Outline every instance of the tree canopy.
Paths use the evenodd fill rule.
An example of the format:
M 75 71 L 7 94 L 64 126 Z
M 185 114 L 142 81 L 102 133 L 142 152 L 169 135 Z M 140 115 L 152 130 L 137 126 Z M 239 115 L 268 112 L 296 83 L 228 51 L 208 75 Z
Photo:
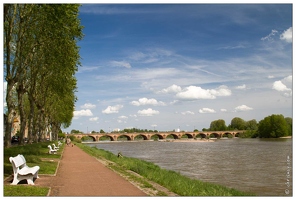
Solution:
M 287 136 L 289 132 L 289 126 L 283 115 L 279 115 L 273 114 L 273 115 L 266 117 L 262 120 L 259 122 L 258 129 L 258 133 L 259 137 L 266 138 L 275 138 Z
M 82 27 L 78 18 L 79 4 L 4 4 L 4 75 L 7 82 L 6 96 L 7 110 L 5 126 L 5 138 L 4 145 L 9 147 L 13 120 L 16 115 L 20 116 L 20 133 L 21 143 L 25 133 L 25 129 L 28 128 L 28 137 L 29 141 L 38 141 L 47 136 L 48 133 L 52 133 L 52 138 L 57 138 L 61 126 L 65 127 L 69 127 L 73 116 L 74 106 L 77 99 L 75 95 L 77 81 L 75 75 L 80 63 L 79 48 L 76 43 L 83 38 Z

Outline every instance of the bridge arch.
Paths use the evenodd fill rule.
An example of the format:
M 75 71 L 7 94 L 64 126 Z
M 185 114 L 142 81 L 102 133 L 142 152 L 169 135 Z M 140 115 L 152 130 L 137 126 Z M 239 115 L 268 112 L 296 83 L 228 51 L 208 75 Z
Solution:
M 173 136 L 174 139 L 179 139 L 180 138 L 177 134 L 173 133 L 172 133 L 170 134 L 169 134 L 165 136 L 164 135 L 164 139 L 168 138 L 169 136 Z
M 159 140 L 160 139 L 164 139 L 164 137 L 160 134 L 153 134 L 153 135 L 152 134 L 150 138 L 154 137 L 153 136 L 157 136 Z
M 201 137 L 202 138 L 206 138 L 207 136 L 207 134 L 203 133 L 199 132 L 201 133 L 197 133 L 195 137 L 197 138 Z
M 194 134 L 190 133 L 184 133 L 181 137 L 185 135 L 188 136 L 186 137 L 190 139 L 194 138 L 195 134 L 193 133 Z
M 220 136 L 220 134 L 215 132 L 210 133 L 208 134 L 209 138 L 214 138 L 212 137 L 213 135 L 215 139 L 216 138 L 219 138 Z
M 142 138 L 144 139 L 142 140 L 149 140 L 148 136 L 149 138 L 149 135 L 139 134 L 140 135 L 136 135 L 134 138 L 134 140 L 137 138 L 141 137 Z
M 233 137 L 233 133 L 229 132 L 224 132 L 226 133 L 222 133 L 221 136 L 222 137 L 226 137 L 224 136 L 229 137 L 229 136 Z
M 82 140 L 83 141 L 84 141 L 89 138 L 93 139 L 92 140 L 92 141 L 96 141 L 96 138 L 94 136 L 90 135 L 85 135 L 81 136 L 77 136 L 77 138 Z
M 113 136 L 108 135 L 104 135 L 100 137 L 99 136 L 98 141 L 106 141 L 105 137 L 106 138 L 108 138 L 110 142 L 111 141 L 115 141 L 115 138 L 111 137 Z
M 120 138 L 125 138 L 123 137 L 127 138 L 128 142 L 129 141 L 133 140 L 133 136 L 130 136 L 126 134 L 121 134 L 123 135 L 119 135 L 117 138 L 117 140 Z

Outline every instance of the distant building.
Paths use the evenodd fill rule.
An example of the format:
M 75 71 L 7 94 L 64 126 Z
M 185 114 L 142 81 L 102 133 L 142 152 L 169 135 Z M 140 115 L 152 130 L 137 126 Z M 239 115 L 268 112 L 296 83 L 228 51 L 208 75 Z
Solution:
M 113 132 L 120 132 L 120 129 L 119 128 L 115 128 L 114 130 L 113 128 Z
M 180 128 L 176 128 L 178 129 L 175 129 L 175 132 L 180 132 Z

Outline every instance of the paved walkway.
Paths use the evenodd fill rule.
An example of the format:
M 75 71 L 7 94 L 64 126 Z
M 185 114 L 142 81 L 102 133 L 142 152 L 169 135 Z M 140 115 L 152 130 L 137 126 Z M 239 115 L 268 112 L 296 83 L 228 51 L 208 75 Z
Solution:
M 63 154 L 57 171 L 56 176 L 44 176 L 40 175 L 40 179 L 35 180 L 35 185 L 46 186 L 50 186 L 51 190 L 49 196 L 149 196 L 141 190 L 122 177 L 105 166 L 93 157 L 89 155 L 83 151 L 78 147 L 74 145 L 73 147 L 69 146 L 65 146 Z

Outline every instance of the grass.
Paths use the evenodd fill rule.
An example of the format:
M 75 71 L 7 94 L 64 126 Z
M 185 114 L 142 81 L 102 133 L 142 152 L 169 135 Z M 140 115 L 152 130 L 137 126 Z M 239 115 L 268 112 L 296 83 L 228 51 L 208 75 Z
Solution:
M 13 157 L 19 154 L 25 155 L 26 162 L 29 167 L 32 167 L 37 165 L 40 166 L 39 174 L 47 174 L 51 175 L 55 174 L 57 168 L 58 162 L 53 162 L 49 160 L 56 159 L 60 159 L 62 150 L 63 152 L 64 145 L 60 146 L 60 149 L 57 154 L 48 154 L 48 145 L 52 145 L 53 142 L 42 142 L 38 143 L 28 144 L 21 146 L 16 145 L 9 148 L 4 148 L 4 155 L 3 159 L 4 167 L 4 178 L 8 177 L 13 174 L 13 169 L 8 157 Z M 4 196 L 45 196 L 48 194 L 49 188 L 36 186 L 22 185 L 4 185 Z
M 117 167 L 111 166 L 115 170 L 119 168 L 126 170 L 130 170 L 135 172 L 139 174 L 149 180 L 157 183 L 165 187 L 171 191 L 181 196 L 254 196 L 253 194 L 247 193 L 223 186 L 215 184 L 204 182 L 196 179 L 192 179 L 174 171 L 170 170 L 163 169 L 156 165 L 152 163 L 142 160 L 134 158 L 130 158 L 126 157 L 120 158 L 110 152 L 94 147 L 90 147 L 82 144 L 77 144 L 79 147 L 89 154 L 98 158 L 103 158 L 116 163 Z
M 4 196 L 47 196 L 49 189 L 50 188 L 44 187 L 40 187 L 25 185 L 5 185 L 4 188 Z

